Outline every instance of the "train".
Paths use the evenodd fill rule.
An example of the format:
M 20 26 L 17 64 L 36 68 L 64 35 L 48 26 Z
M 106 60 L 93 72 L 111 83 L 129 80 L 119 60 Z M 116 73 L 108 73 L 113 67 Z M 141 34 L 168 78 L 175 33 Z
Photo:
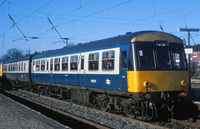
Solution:
M 122 113 L 131 118 L 135 118 L 137 116 L 142 116 L 142 118 L 150 120 L 159 118 L 162 114 L 166 114 L 170 117 L 172 117 L 174 106 L 187 95 L 189 87 L 189 72 L 185 54 L 183 41 L 179 37 L 165 32 L 153 31 L 141 31 L 137 32 L 129 32 L 123 35 L 85 43 L 80 43 L 74 46 L 66 47 L 60 49 L 47 51 L 40 53 L 36 53 L 3 62 L 3 76 L 14 87 L 18 87 L 30 91 L 36 91 L 41 94 L 55 96 L 63 98 L 70 99 L 75 102 L 86 104 L 90 104 L 96 106 L 103 111 L 112 111 Z

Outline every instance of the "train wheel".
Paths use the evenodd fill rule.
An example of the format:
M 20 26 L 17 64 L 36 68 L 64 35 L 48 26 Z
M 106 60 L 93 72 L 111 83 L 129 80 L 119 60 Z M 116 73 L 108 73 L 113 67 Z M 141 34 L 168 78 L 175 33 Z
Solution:
M 108 99 L 104 99 L 106 100 L 100 100 L 100 108 L 101 110 L 106 112 L 109 108 L 110 106 L 109 107 L 109 103 Z
M 135 100 L 131 99 L 130 100 L 129 98 L 128 103 L 124 104 L 121 105 L 123 105 L 122 108 L 122 112 L 125 113 L 126 116 L 130 118 L 135 118 L 137 114 L 136 111 L 136 104 Z
M 110 108 L 109 101 L 109 96 L 108 96 L 105 94 L 100 94 L 102 95 L 98 95 L 98 103 L 100 110 L 105 111 L 106 111 Z
M 130 105 L 126 107 L 126 116 L 130 118 L 135 118 L 136 116 L 135 111 L 134 113 L 135 106 Z

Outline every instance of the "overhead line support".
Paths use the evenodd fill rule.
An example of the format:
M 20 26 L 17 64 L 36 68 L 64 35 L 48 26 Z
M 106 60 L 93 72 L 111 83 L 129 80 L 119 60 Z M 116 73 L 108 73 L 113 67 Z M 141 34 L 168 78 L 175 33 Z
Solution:
M 49 18 L 48 19 L 48 20 L 52 26 L 58 34 L 65 44 L 65 41 L 59 33 L 56 28 L 53 24 Z
M 17 25 L 16 23 L 10 15 L 9 13 L 10 20 L 11 19 L 12 20 L 14 24 L 18 29 L 23 36 L 26 40 L 27 42 L 28 40 L 26 37 Z

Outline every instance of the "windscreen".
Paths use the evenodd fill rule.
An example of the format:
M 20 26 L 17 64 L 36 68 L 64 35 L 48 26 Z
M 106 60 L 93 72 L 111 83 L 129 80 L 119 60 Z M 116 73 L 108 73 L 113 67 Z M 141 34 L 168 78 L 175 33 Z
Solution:
M 140 70 L 187 70 L 186 59 L 185 60 L 184 50 L 180 48 L 171 46 L 172 47 L 168 46 L 162 47 L 154 46 L 146 48 L 145 45 L 140 45 L 137 49 L 138 61 L 138 65 Z

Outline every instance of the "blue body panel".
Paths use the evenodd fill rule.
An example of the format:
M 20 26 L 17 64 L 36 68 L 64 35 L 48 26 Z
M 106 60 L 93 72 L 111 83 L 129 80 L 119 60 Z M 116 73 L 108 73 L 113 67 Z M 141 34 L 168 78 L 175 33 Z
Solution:
M 18 80 L 25 81 L 29 81 L 29 77 L 28 73 L 5 73 L 4 76 L 5 74 L 6 78 L 13 80 Z
M 126 69 L 122 69 L 124 70 L 121 70 L 119 75 L 111 75 L 105 74 L 107 75 L 101 74 L 40 74 L 42 73 L 36 74 L 31 75 L 34 76 L 34 81 L 37 82 L 42 82 L 55 84 L 71 85 L 78 86 L 88 87 L 92 88 L 109 89 L 116 90 L 127 91 L 127 82 Z

